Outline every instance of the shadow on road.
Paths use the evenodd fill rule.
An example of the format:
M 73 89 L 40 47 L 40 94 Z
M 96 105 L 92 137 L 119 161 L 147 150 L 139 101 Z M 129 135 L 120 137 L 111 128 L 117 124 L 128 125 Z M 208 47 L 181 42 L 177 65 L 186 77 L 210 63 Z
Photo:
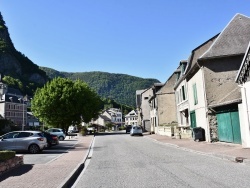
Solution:
M 16 167 L 12 169 L 11 170 L 4 173 L 0 176 L 0 182 L 10 177 L 16 176 L 20 176 L 30 171 L 31 169 L 32 171 L 33 165 L 27 164 L 23 164 L 23 165 Z

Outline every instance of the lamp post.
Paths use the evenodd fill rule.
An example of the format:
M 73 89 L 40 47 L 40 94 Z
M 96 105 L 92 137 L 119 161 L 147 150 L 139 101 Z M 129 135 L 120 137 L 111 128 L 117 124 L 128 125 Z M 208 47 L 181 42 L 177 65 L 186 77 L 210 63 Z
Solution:
M 2 101 L 2 97 L 7 91 L 7 85 L 3 83 L 2 84 L 1 75 L 0 73 L 0 98 Z
M 19 98 L 17 99 L 21 102 L 22 100 L 23 106 L 23 113 L 22 126 L 22 131 L 24 131 L 24 98 Z

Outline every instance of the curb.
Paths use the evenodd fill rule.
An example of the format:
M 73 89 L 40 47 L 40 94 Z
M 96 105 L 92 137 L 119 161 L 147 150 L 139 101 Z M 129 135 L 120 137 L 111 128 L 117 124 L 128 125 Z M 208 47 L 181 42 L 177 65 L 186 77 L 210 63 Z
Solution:
M 85 167 L 85 163 L 88 158 L 88 156 L 90 152 L 90 150 L 92 147 L 93 142 L 95 138 L 95 135 L 94 135 L 88 148 L 88 151 L 83 158 L 83 159 L 71 173 L 58 187 L 59 188 L 68 188 L 72 186 L 84 168 Z

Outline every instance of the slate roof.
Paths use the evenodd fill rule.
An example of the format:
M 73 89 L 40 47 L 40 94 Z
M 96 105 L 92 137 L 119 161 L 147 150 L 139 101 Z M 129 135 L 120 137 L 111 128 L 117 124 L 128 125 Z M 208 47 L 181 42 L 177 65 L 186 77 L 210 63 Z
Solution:
M 229 104 L 241 102 L 242 99 L 241 98 L 240 88 L 238 87 L 230 87 L 232 84 L 225 87 L 223 87 L 223 92 L 218 88 L 220 87 L 215 87 L 214 90 L 214 95 L 211 102 L 210 102 L 208 106 L 212 108 L 214 107 L 221 106 Z
M 98 115 L 105 121 L 111 121 L 111 119 L 104 115 Z
M 15 95 L 22 96 L 22 92 L 21 94 L 20 90 L 13 88 L 8 87 L 7 94 L 11 94 Z
M 217 38 L 213 44 L 200 58 L 201 60 L 204 59 L 217 57 L 221 57 L 231 55 L 229 56 L 235 55 L 244 54 L 247 47 L 248 43 L 250 40 L 250 18 L 241 14 L 236 14 L 223 30 Z

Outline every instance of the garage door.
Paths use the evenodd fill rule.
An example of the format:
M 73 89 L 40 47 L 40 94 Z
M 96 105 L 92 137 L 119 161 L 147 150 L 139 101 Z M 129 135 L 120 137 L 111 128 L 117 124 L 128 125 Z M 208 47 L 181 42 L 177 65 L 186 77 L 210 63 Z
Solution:
M 238 111 L 232 111 L 228 112 L 224 112 L 218 113 L 216 114 L 218 126 L 218 133 L 219 141 L 241 144 L 241 136 L 240 129 L 239 116 Z

